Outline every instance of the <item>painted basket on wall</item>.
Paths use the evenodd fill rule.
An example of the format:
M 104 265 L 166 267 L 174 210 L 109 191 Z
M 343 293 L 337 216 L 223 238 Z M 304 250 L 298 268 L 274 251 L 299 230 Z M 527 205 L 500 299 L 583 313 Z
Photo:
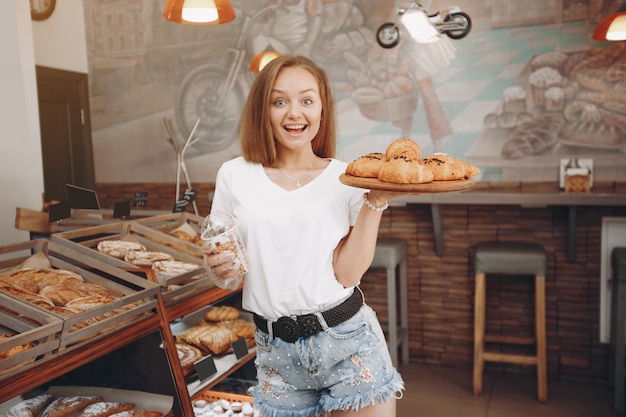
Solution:
M 408 94 L 393 98 L 389 98 L 379 101 L 367 103 L 359 103 L 359 108 L 362 115 L 369 119 L 379 121 L 394 121 L 409 117 L 415 112 L 418 106 L 418 97 L 417 92 L 413 91 Z

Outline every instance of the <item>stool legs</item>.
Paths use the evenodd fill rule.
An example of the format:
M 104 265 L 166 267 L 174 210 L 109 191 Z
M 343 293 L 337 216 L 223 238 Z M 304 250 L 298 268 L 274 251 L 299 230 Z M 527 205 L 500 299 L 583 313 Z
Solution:
M 398 332 L 397 326 L 396 307 L 396 291 L 395 272 L 395 268 L 387 268 L 387 294 L 388 316 L 388 344 L 392 362 L 396 367 L 398 363 L 398 340 L 397 336 Z
M 536 365 L 538 398 L 538 402 L 546 402 L 548 397 L 547 388 L 547 361 L 546 326 L 545 285 L 545 276 L 541 275 L 535 276 L 535 345 L 536 351 L 535 356 L 498 353 L 485 353 L 485 320 L 486 298 L 486 273 L 477 273 L 475 277 L 474 326 L 474 353 L 473 376 L 473 390 L 475 395 L 481 394 L 483 387 L 484 360 L 532 365 Z M 525 338 L 490 336 L 490 341 L 526 344 Z
M 480 273 L 475 275 L 474 330 L 474 354 L 473 377 L 473 390 L 475 395 L 482 394 L 482 388 L 484 365 L 483 353 L 484 353 L 485 318 L 486 292 L 486 274 Z
M 409 331 L 408 314 L 408 308 L 407 263 L 406 259 L 400 263 L 399 269 L 400 291 L 399 298 L 400 296 L 400 324 L 404 331 L 401 344 L 402 348 L 402 362 L 406 364 L 410 363 L 409 354 L 409 339 L 408 335 Z
M 537 368 L 538 400 L 541 402 L 547 402 L 547 364 L 546 331 L 546 312 L 545 289 L 545 276 L 535 276 L 535 322 L 536 344 Z
M 624 391 L 625 387 L 624 378 L 624 371 L 625 361 L 624 359 L 625 349 L 624 345 L 626 320 L 626 285 L 622 285 L 616 277 L 613 277 L 612 282 L 611 306 L 610 343 L 610 378 L 609 382 L 613 387 L 614 411 L 616 415 L 620 416 L 624 415 Z

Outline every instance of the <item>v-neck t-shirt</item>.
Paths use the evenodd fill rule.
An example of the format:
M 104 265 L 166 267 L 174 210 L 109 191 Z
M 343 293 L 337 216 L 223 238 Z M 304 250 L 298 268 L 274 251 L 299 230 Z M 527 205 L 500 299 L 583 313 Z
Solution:
M 286 190 L 270 180 L 261 164 L 248 162 L 240 156 L 224 163 L 218 171 L 211 213 L 224 212 L 232 214 L 237 220 L 251 266 L 245 277 L 242 298 L 242 308 L 273 320 L 283 316 L 306 314 L 334 305 L 349 295 L 353 288 L 344 288 L 336 279 L 333 267 L 333 253 L 340 240 L 346 236 L 355 223 L 363 202 L 364 190 L 344 185 L 338 179 L 345 170 L 347 163 L 331 158 L 327 167 L 316 177 L 301 187 L 293 190 Z

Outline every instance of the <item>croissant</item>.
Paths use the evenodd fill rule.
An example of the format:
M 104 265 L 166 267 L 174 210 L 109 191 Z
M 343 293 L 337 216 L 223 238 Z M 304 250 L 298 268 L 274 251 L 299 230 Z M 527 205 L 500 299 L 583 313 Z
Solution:
M 456 158 L 450 157 L 444 154 L 433 154 L 426 158 L 420 161 L 433 172 L 433 180 L 438 181 L 458 180 L 466 177 L 465 167 L 463 163 Z
M 416 161 L 421 158 L 421 150 L 418 144 L 410 139 L 406 138 L 401 138 L 396 140 L 389 145 L 386 150 L 386 155 L 389 160 L 398 156 L 405 156 L 410 159 Z
M 387 155 L 380 153 L 370 153 L 356 159 L 346 167 L 346 174 L 358 177 L 371 178 L 376 178 L 383 163 L 387 161 Z
M 427 183 L 433 181 L 434 178 L 433 173 L 429 168 L 417 161 L 404 156 L 398 156 L 384 163 L 381 168 L 378 174 L 378 179 L 383 182 L 408 184 Z

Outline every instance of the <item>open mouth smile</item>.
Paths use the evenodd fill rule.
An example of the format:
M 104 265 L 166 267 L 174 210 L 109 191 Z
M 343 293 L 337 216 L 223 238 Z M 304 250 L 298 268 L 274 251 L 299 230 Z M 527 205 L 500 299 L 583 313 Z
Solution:
M 303 124 L 296 124 L 292 125 L 285 125 L 283 128 L 289 133 L 302 133 L 307 127 L 307 125 Z

